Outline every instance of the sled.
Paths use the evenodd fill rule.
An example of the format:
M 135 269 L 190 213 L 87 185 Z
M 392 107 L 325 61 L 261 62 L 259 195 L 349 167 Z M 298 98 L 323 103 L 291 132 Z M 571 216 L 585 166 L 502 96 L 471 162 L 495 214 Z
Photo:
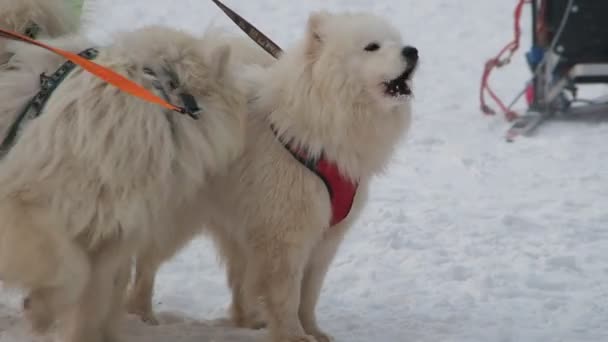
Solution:
M 506 134 L 506 141 L 512 141 L 519 136 L 529 136 L 535 133 L 542 124 L 553 118 L 577 119 L 582 117 L 604 115 L 608 118 L 608 97 L 585 100 L 578 99 L 578 91 L 581 85 L 598 84 L 608 84 L 608 0 L 520 0 L 516 12 L 516 43 L 510 49 L 510 58 L 518 46 L 518 27 L 522 4 L 529 3 L 531 8 L 532 30 L 532 45 L 525 57 L 532 73 L 532 78 L 524 92 L 528 107 L 523 115 L 518 115 L 502 104 L 502 109 L 512 123 Z

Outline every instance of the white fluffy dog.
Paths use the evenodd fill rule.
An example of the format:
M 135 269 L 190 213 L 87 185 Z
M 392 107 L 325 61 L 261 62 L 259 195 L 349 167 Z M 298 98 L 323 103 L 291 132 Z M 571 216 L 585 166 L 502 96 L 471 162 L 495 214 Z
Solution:
M 0 28 L 14 31 L 35 38 L 49 38 L 58 37 L 74 31 L 78 28 L 75 12 L 68 7 L 65 0 L 0 0 Z M 6 40 L 0 37 L 0 65 L 6 62 L 10 56 L 5 49 Z
M 267 68 L 256 68 L 250 74 L 257 85 L 250 107 L 245 152 L 227 172 L 213 177 L 207 199 L 201 206 L 206 212 L 206 224 L 217 242 L 228 269 L 228 277 L 233 296 L 232 317 L 238 326 L 258 327 L 257 307 L 262 308 L 273 342 L 328 342 L 330 338 L 317 324 L 315 309 L 325 275 L 343 237 L 363 207 L 371 178 L 386 167 L 396 146 L 408 129 L 410 121 L 411 80 L 418 60 L 417 49 L 404 44 L 398 31 L 382 18 L 366 14 L 333 14 L 322 12 L 311 15 L 304 39 Z M 131 296 L 131 311 L 152 317 L 150 300 L 155 272 L 159 264 L 179 249 L 193 231 L 175 226 L 173 238 L 150 248 L 138 256 L 137 277 Z
M 246 96 L 232 75 L 228 46 L 208 50 L 204 40 L 175 30 L 151 27 L 119 35 L 111 46 L 100 49 L 96 62 L 109 67 L 168 98 L 172 103 L 196 103 L 202 110 L 200 118 L 196 120 L 132 96 L 80 69 L 74 69 L 52 94 L 39 117 L 26 121 L 14 144 L 0 162 L 0 280 L 30 290 L 24 304 L 25 313 L 37 331 L 43 332 L 59 319 L 64 329 L 62 342 L 108 342 L 116 339 L 115 324 L 120 316 L 122 297 L 129 275 L 131 256 L 149 239 L 162 241 L 178 218 L 183 222 L 190 217 L 193 225 L 201 222 L 198 216 L 208 177 L 224 170 L 243 150 L 246 107 Z M 43 49 L 26 46 L 11 59 L 11 68 L 0 73 L 0 119 L 6 127 L 37 91 L 41 72 L 51 73 L 63 62 Z M 67 39 L 69 44 L 50 43 L 79 51 L 89 46 Z

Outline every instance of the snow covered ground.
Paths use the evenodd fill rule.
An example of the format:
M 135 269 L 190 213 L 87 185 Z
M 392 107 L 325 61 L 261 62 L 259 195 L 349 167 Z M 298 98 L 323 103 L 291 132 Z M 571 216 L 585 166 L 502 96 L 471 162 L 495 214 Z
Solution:
M 543 127 L 537 136 L 506 144 L 502 137 L 507 125 L 501 117 L 483 117 L 478 110 L 477 90 L 483 62 L 511 38 L 513 1 L 481 0 L 334 0 L 330 1 L 232 0 L 227 2 L 285 47 L 301 34 L 309 11 L 320 8 L 368 10 L 387 16 L 420 50 L 422 64 L 416 84 L 415 117 L 411 132 L 385 176 L 376 180 L 368 208 L 344 244 L 328 276 L 317 312 L 323 327 L 340 342 L 608 342 L 608 124 L 604 122 L 552 122 Z M 265 333 L 225 328 L 209 320 L 223 317 L 229 300 L 223 272 L 217 264 L 212 244 L 200 238 L 162 269 L 157 289 L 156 307 L 166 315 L 165 324 L 153 329 L 131 320 L 124 329 L 129 342 L 179 341 L 184 342 L 220 341 L 231 342 L 259 341 Z M 96 15 L 88 18 L 87 32 L 101 43 L 111 40 L 110 32 L 156 23 L 202 32 L 209 23 L 232 25 L 208 0 L 97 0 Z M 36 342 L 19 319 L 17 293 L 0 290 L 0 342 Z M 497 91 L 509 98 L 520 90 L 528 75 L 521 52 L 513 64 L 492 79 Z M 527 10 L 524 14 L 524 49 L 530 27 Z

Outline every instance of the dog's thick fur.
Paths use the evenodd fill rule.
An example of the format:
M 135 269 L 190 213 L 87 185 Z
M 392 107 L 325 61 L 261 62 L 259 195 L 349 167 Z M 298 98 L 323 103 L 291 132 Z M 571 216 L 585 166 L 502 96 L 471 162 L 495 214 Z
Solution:
M 365 14 L 332 14 L 322 12 L 311 15 L 305 37 L 297 46 L 285 52 L 279 60 L 266 68 L 252 68 L 256 86 L 247 127 L 246 151 L 227 173 L 216 175 L 210 183 L 210 197 L 201 205 L 207 212 L 206 225 L 217 242 L 227 270 L 233 297 L 232 318 L 238 326 L 257 327 L 261 318 L 269 324 L 272 342 L 326 342 L 331 340 L 316 323 L 315 308 L 326 272 L 345 234 L 359 214 L 365 202 L 370 179 L 386 166 L 398 142 L 408 130 L 410 119 L 410 97 L 395 98 L 386 95 L 383 82 L 397 78 L 409 66 L 404 56 L 400 34 L 381 18 Z M 272 123 L 282 137 L 308 149 L 311 156 L 323 155 L 335 162 L 346 176 L 360 184 L 353 208 L 346 220 L 336 226 L 330 227 L 331 210 L 328 192 L 322 180 L 297 161 L 277 139 L 271 128 Z M 153 319 L 150 303 L 155 272 L 159 265 L 183 245 L 196 232 L 178 227 L 174 231 L 173 239 L 149 248 L 138 256 L 137 276 L 131 297 L 131 310 Z M 382 46 L 376 51 L 364 51 L 371 42 Z M 256 317 L 258 306 L 263 308 L 264 317 Z
M 36 38 L 52 38 L 61 36 L 76 31 L 78 24 L 78 19 L 76 13 L 67 4 L 66 0 L 0 0 L 0 28 L 9 30 L 24 34 L 34 23 L 40 29 Z M 6 63 L 10 57 L 5 47 L 7 42 L 5 38 L 0 38 L 0 65 Z
M 101 49 L 96 62 L 109 67 L 151 89 L 149 76 L 143 73 L 143 67 L 150 67 L 159 73 L 166 69 L 175 75 L 178 81 L 166 89 L 172 102 L 178 104 L 180 92 L 191 93 L 203 110 L 199 121 L 124 93 L 81 69 L 75 69 L 53 94 L 40 117 L 29 122 L 13 147 L 0 163 L 0 280 L 31 291 L 24 303 L 25 312 L 36 330 L 44 333 L 56 319 L 64 319 L 64 342 L 112 342 L 116 336 L 114 326 L 123 309 L 120 304 L 129 275 L 131 256 L 148 240 L 161 241 L 174 234 L 170 231 L 177 218 L 184 227 L 200 224 L 200 207 L 208 178 L 226 168 L 243 150 L 246 109 L 246 96 L 231 73 L 229 46 L 208 50 L 204 40 L 170 29 L 151 27 L 117 35 L 115 44 Z M 36 91 L 40 72 L 52 72 L 62 61 L 43 50 L 24 46 L 11 60 L 12 68 L 1 73 L 0 116 L 6 124 Z M 77 52 L 89 46 L 84 45 L 74 48 L 75 39 L 66 39 L 69 44 L 51 43 Z

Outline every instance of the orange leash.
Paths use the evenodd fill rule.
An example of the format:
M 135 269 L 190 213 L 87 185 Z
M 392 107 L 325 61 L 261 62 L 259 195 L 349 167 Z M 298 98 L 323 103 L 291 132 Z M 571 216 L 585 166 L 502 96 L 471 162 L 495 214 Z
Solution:
M 174 105 L 164 100 L 140 85 L 134 82 L 112 70 L 84 58 L 74 53 L 50 46 L 28 37 L 12 31 L 0 29 L 0 37 L 22 42 L 41 47 L 65 58 L 69 60 L 101 79 L 127 93 L 149 102 L 157 104 L 167 109 L 178 112 L 182 114 L 186 114 L 194 118 L 198 118 L 198 113 L 193 112 L 182 107 Z

